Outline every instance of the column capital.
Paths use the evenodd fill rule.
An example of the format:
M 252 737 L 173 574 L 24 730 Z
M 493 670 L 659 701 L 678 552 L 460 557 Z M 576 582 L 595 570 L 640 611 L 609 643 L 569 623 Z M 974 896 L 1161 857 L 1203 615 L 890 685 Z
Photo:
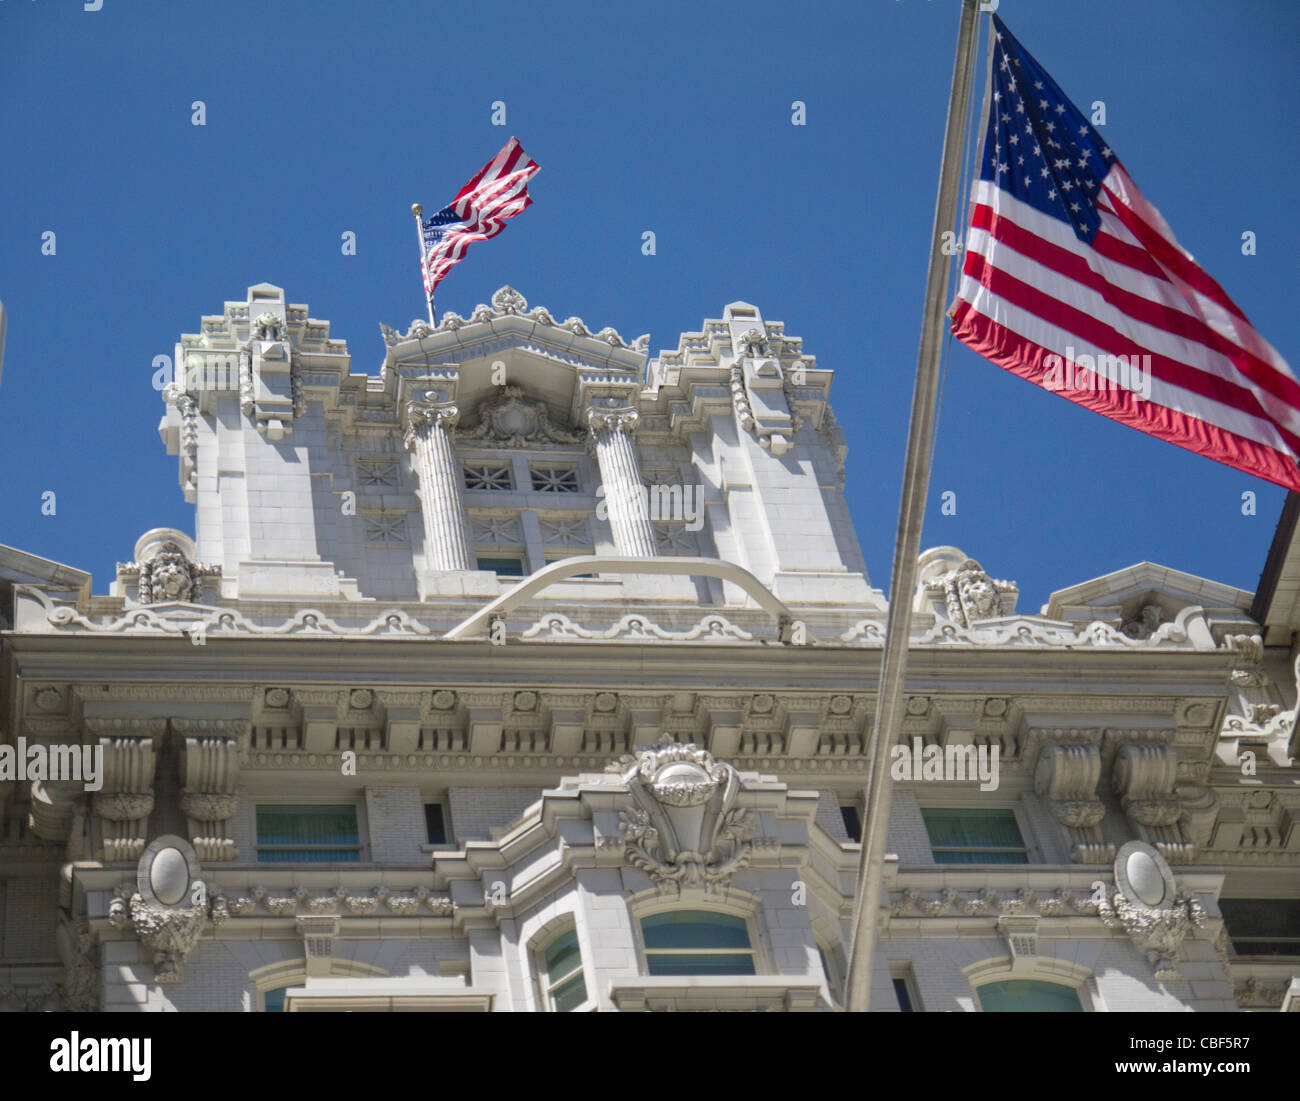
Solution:
M 607 432 L 634 432 L 639 421 L 639 413 L 634 407 L 617 398 L 595 398 L 587 411 L 587 423 L 593 435 L 599 436 Z
M 408 425 L 404 438 L 405 445 L 408 450 L 412 449 L 416 438 L 426 433 L 435 426 L 447 430 L 453 429 L 459 422 L 460 410 L 454 401 L 439 400 L 440 396 L 430 391 L 428 395 L 411 400 L 407 403 L 406 410 Z

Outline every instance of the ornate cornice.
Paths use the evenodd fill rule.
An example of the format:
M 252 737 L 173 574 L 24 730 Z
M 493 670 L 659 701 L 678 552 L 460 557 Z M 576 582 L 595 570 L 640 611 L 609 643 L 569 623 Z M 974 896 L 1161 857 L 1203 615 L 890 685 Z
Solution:
M 422 340 L 432 335 L 458 331 L 468 325 L 488 323 L 498 318 L 517 317 L 531 321 L 544 328 L 552 328 L 582 337 L 593 337 L 606 343 L 612 348 L 623 348 L 648 352 L 648 336 L 644 336 L 631 343 L 627 342 L 612 328 L 605 328 L 594 334 L 579 317 L 570 317 L 563 322 L 557 322 L 549 311 L 542 307 L 529 308 L 523 295 L 508 285 L 497 290 L 492 296 L 490 305 L 479 304 L 467 319 L 451 311 L 445 311 L 438 325 L 432 326 L 421 320 L 413 321 L 404 336 L 385 324 L 379 326 L 385 343 L 389 348 L 410 340 Z

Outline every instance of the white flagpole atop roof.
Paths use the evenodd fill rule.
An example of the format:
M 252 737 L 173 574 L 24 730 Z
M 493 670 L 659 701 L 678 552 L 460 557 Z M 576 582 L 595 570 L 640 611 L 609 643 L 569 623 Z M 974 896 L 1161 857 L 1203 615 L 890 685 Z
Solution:
M 844 999 L 848 1011 L 866 1011 L 869 1006 L 880 907 L 886 839 L 892 792 L 889 761 L 903 718 L 905 681 L 913 597 L 930 474 L 934 422 L 939 385 L 939 369 L 945 332 L 945 303 L 954 249 L 944 252 L 942 234 L 954 226 L 959 194 L 966 121 L 977 41 L 975 30 L 977 10 L 991 10 L 987 0 L 963 0 L 952 81 L 930 253 L 921 338 L 914 391 L 890 590 L 885 644 L 871 742 L 871 763 Z
M 421 258 L 421 284 L 424 286 L 426 253 L 423 230 L 422 215 L 422 204 L 416 203 L 410 207 L 415 218 Z M 433 298 L 426 292 L 429 320 L 431 326 L 436 325 Z

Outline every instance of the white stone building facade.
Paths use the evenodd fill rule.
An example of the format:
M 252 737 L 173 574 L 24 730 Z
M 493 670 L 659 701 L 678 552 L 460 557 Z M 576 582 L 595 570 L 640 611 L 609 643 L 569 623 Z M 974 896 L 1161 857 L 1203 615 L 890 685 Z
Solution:
M 505 287 L 471 315 L 383 331 L 383 366 L 355 373 L 346 343 L 266 283 L 180 339 L 160 432 L 196 514 L 195 533 L 147 531 L 102 596 L 79 570 L 0 547 L 0 732 L 12 769 L 0 779 L 0 1004 L 12 1009 L 307 1011 L 327 1009 L 529 1011 L 704 1009 L 830 1010 L 841 1005 L 886 599 L 869 581 L 843 494 L 846 448 L 828 402 L 833 373 L 751 304 L 734 302 L 667 353 L 552 315 Z M 1036 615 L 1017 609 L 1018 591 L 953 546 L 926 551 L 916 594 L 903 750 L 917 766 L 896 781 L 872 1004 L 874 1011 L 1300 1010 L 1300 845 L 1293 638 L 1300 622 L 1296 510 L 1288 505 L 1256 595 L 1147 563 L 1060 589 Z M 69 776 L 70 763 L 99 758 L 96 776 Z

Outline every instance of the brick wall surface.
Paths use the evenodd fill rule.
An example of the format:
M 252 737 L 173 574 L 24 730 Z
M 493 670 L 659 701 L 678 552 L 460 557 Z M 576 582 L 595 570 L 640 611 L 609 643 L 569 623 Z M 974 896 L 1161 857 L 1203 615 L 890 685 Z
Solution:
M 451 827 L 455 841 L 460 845 L 469 840 L 489 840 L 491 829 L 501 829 L 515 821 L 525 809 L 540 798 L 541 788 L 452 788 L 449 792 Z

